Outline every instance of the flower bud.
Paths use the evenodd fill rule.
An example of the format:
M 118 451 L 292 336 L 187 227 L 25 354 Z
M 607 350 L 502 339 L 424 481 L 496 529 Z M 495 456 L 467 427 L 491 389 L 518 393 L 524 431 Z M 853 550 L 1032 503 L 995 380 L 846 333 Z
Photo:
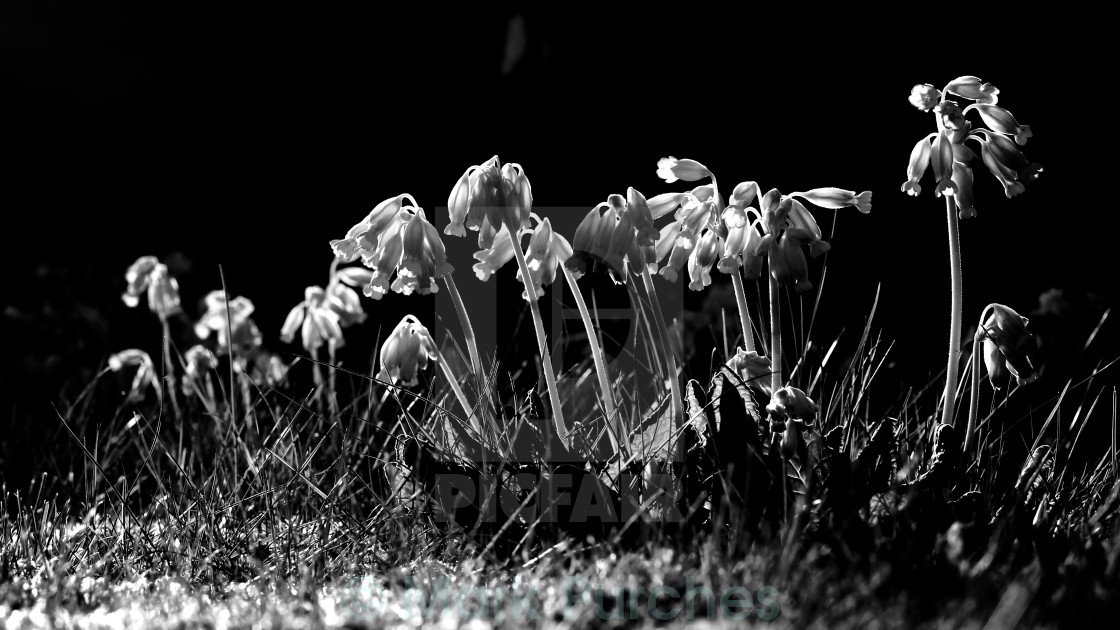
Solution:
M 470 204 L 471 180 L 470 176 L 475 167 L 471 167 L 462 176 L 456 184 L 449 196 L 448 207 L 450 218 L 449 224 L 444 229 L 445 234 L 462 237 L 466 235 L 464 223 Z
M 934 111 L 938 118 L 939 128 L 950 131 L 954 131 L 962 129 L 966 124 L 962 108 L 955 101 L 943 101 L 934 107 Z
M 636 233 L 636 239 L 639 245 L 643 247 L 654 246 L 659 236 L 659 230 L 655 227 L 653 215 L 643 194 L 630 186 L 627 191 L 626 205 L 631 215 Z
M 788 385 L 775 391 L 767 408 L 770 413 L 792 419 L 796 419 L 808 422 L 813 420 L 820 407 L 800 389 Z
M 840 209 L 848 207 L 856 207 L 860 212 L 865 214 L 870 212 L 872 191 L 867 191 L 857 194 L 853 191 L 829 187 L 813 189 L 809 191 L 792 193 L 790 197 L 799 196 L 820 207 L 828 209 Z
M 1037 348 L 1035 337 L 1029 333 L 1026 326 L 1030 321 L 1010 308 L 999 304 L 993 304 L 978 336 L 983 338 L 984 359 L 992 386 L 997 390 L 1012 375 L 1020 386 L 1033 382 L 1037 376 L 1031 357 Z
M 748 385 L 769 392 L 769 384 L 768 380 L 772 373 L 772 367 L 770 359 L 753 351 L 747 351 L 742 348 L 737 348 L 735 356 L 728 360 L 727 365 Z
M 752 180 L 739 183 L 733 190 L 728 204 L 741 208 L 745 208 L 751 204 L 757 196 L 761 194 L 758 184 Z
M 924 112 L 930 111 L 939 101 L 941 97 L 941 92 L 929 84 L 920 84 L 913 87 L 908 101 L 915 107 Z

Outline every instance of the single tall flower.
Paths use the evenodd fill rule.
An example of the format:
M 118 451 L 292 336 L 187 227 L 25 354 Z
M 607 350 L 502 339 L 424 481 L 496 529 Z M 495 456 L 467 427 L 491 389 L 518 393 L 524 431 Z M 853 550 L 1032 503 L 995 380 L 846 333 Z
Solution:
M 973 191 L 974 176 L 971 164 L 977 157 L 976 152 L 964 146 L 970 140 L 979 144 L 981 160 L 1001 185 L 1007 198 L 1020 195 L 1041 173 L 1042 167 L 1027 160 L 1016 145 L 1024 145 L 1033 134 L 1029 125 L 1022 125 L 1008 110 L 996 105 L 1001 90 L 973 76 L 965 75 L 953 80 L 940 92 L 930 85 L 914 86 L 909 101 L 924 112 L 933 111 L 936 132 L 919 141 L 912 151 L 903 191 L 915 197 L 921 192 L 920 180 L 928 164 L 932 164 L 937 184 L 934 195 L 945 196 L 951 272 L 951 305 L 948 356 L 942 408 L 942 424 L 954 425 L 958 381 L 963 309 L 963 286 L 958 220 L 977 216 Z M 987 128 L 975 127 L 965 116 L 975 111 Z M 974 102 L 962 108 L 956 101 L 946 98 L 951 94 Z
M 170 274 L 166 265 L 153 256 L 141 256 L 128 269 L 125 276 L 127 287 L 122 299 L 127 306 L 136 307 L 139 303 L 139 296 L 146 292 L 150 310 L 164 320 L 180 312 L 181 308 L 178 282 Z

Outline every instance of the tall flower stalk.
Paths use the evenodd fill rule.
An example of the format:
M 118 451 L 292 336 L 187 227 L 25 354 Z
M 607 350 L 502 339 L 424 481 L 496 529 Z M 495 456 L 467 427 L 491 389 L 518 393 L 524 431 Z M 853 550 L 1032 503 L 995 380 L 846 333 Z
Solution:
M 181 418 L 176 392 L 176 383 L 174 367 L 171 353 L 169 317 L 181 313 L 181 304 L 178 284 L 175 278 L 171 276 L 166 265 L 153 256 L 141 256 L 126 271 L 127 288 L 121 299 L 130 307 L 136 307 L 142 294 L 146 293 L 149 309 L 158 316 L 161 324 L 163 356 L 171 403 L 177 418 Z
M 932 164 L 936 181 L 935 196 L 945 196 L 951 285 L 950 332 L 941 423 L 954 425 L 961 350 L 961 331 L 963 312 L 963 278 L 958 219 L 975 218 L 972 163 L 976 158 L 975 152 L 964 143 L 970 140 L 979 145 L 982 162 L 1003 187 L 1007 198 L 1017 196 L 1042 173 L 1042 167 L 1027 160 L 1016 145 L 1024 145 L 1033 134 L 1029 125 L 1021 125 L 1009 111 L 996 105 L 1000 90 L 974 76 L 961 76 L 939 90 L 930 84 L 914 85 L 909 98 L 910 104 L 924 112 L 934 112 L 937 131 L 919 140 L 911 152 L 906 180 L 901 190 L 914 197 L 921 193 L 920 181 L 928 167 Z M 964 116 L 974 110 L 988 128 L 974 128 Z M 951 94 L 974 102 L 962 109 L 957 101 L 948 99 Z
M 566 442 L 568 435 L 557 380 L 538 302 L 539 292 L 533 281 L 534 275 L 514 235 L 525 229 L 531 228 L 532 198 L 531 185 L 522 167 L 515 163 L 500 164 L 499 157 L 495 156 L 482 164 L 469 167 L 453 188 L 448 203 L 450 221 L 444 232 L 449 235 L 466 236 L 466 228 L 479 232 L 478 245 L 480 250 L 490 250 L 501 231 L 506 230 L 514 241 L 510 251 L 517 263 L 525 288 L 525 296 L 530 305 L 544 375 L 552 409 L 552 415 L 557 436 Z

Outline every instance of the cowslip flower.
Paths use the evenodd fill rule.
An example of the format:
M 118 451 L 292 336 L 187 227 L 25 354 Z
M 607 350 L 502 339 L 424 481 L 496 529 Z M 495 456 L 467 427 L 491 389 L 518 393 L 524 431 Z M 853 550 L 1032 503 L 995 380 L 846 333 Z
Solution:
M 305 289 L 304 300 L 290 311 L 286 318 L 281 331 L 281 340 L 286 343 L 291 343 L 297 330 L 300 330 L 303 347 L 310 352 L 314 352 L 324 345 L 324 341 L 339 348 L 344 342 L 338 313 L 331 309 L 328 303 L 326 291 L 317 285 Z
M 497 155 L 482 164 L 469 167 L 453 188 L 448 200 L 450 222 L 444 230 L 445 235 L 465 236 L 468 229 L 480 232 L 479 249 L 488 249 L 492 244 L 487 235 L 492 238 L 506 225 L 513 231 L 530 227 L 530 215 L 532 208 L 531 186 L 522 166 L 512 163 L 502 166 Z M 492 229 L 489 233 L 481 229 L 487 222 Z
M 976 211 L 971 193 L 972 172 L 960 172 L 971 167 L 971 163 L 978 155 L 972 150 L 961 151 L 967 141 L 974 141 L 980 145 L 980 156 L 988 170 L 999 182 L 1008 198 L 1023 194 L 1026 186 L 1037 178 L 1043 167 L 1027 160 L 1016 145 L 1024 145 L 1033 134 L 1029 125 L 1023 125 L 1007 110 L 997 105 L 999 89 L 973 76 L 962 76 L 950 82 L 942 92 L 927 85 L 922 102 L 926 106 L 935 95 L 940 101 L 929 107 L 918 107 L 924 111 L 933 111 L 938 132 L 927 136 L 918 142 L 912 150 L 907 170 L 907 179 L 902 186 L 902 191 L 914 197 L 921 192 L 920 180 L 931 163 L 937 180 L 936 196 L 958 195 L 956 205 L 960 218 L 975 216 Z M 965 116 L 974 110 L 987 127 L 974 128 Z M 948 93 L 975 101 L 965 107 L 945 98 Z M 969 187 L 962 196 L 958 194 L 961 185 Z M 915 103 L 915 93 L 911 93 L 911 102 Z
M 408 386 L 414 386 L 418 383 L 417 374 L 419 369 L 426 369 L 429 360 L 438 360 L 438 353 L 434 342 L 428 330 L 413 315 L 406 315 L 387 338 L 380 351 L 380 358 L 383 372 L 394 380 Z
M 378 299 L 390 291 L 407 295 L 414 293 L 427 294 L 438 292 L 436 281 L 451 274 L 454 269 L 447 261 L 446 250 L 436 228 L 427 220 L 423 210 L 416 206 L 402 206 L 389 221 L 375 244 L 368 237 L 359 239 L 358 251 L 364 265 L 373 270 L 363 291 L 367 297 Z
M 800 389 L 790 386 L 784 386 L 775 391 L 767 408 L 770 413 L 778 416 L 806 421 L 812 421 L 820 407 Z
M 204 300 L 207 310 L 194 327 L 196 335 L 201 339 L 207 339 L 212 331 L 217 333 L 219 354 L 228 354 L 231 346 L 244 352 L 260 346 L 262 339 L 259 329 L 250 317 L 255 308 L 252 302 L 246 298 L 239 296 L 230 300 L 227 308 L 225 292 L 217 290 L 209 293 Z M 232 332 L 232 345 L 230 334 Z
M 145 387 L 150 387 L 156 392 L 157 398 L 162 399 L 162 393 L 154 365 L 148 353 L 137 349 L 129 349 L 111 355 L 108 359 L 108 368 L 114 372 L 118 372 L 127 367 L 137 367 L 128 395 L 129 400 L 141 398 Z
M 679 159 L 671 156 L 659 160 L 657 166 L 657 175 L 668 183 L 672 183 L 679 180 L 688 182 L 697 181 L 711 176 L 711 172 L 703 165 L 696 161 L 688 159 Z
M 382 201 L 360 222 L 353 226 L 343 239 L 331 240 L 330 245 L 337 259 L 343 263 L 355 262 L 364 252 L 378 249 L 380 240 L 384 234 L 389 232 L 394 223 L 399 223 L 399 215 L 407 200 L 412 207 L 419 206 L 412 196 L 406 193 Z
M 149 309 L 163 320 L 180 312 L 181 308 L 178 282 L 170 274 L 166 265 L 161 263 L 153 256 L 141 256 L 127 270 L 125 276 L 127 287 L 121 298 L 128 307 L 136 307 L 139 303 L 139 296 L 146 292 Z
M 706 230 L 701 236 L 697 244 L 690 253 L 688 261 L 688 270 L 690 279 L 689 288 L 698 291 L 703 289 L 711 284 L 711 269 L 717 260 L 719 253 L 719 237 L 714 231 Z
M 1032 361 L 1032 355 L 1037 347 L 1036 338 L 1025 328 L 1030 321 L 1007 306 L 993 304 L 979 334 L 983 339 L 983 356 L 991 384 L 997 390 L 1013 376 L 1019 386 L 1033 382 L 1038 377 Z
M 772 372 L 770 359 L 753 351 L 747 351 L 742 348 L 736 348 L 736 355 L 727 361 L 727 366 L 737 374 L 747 385 L 755 387 L 769 394 L 770 390 L 768 380 Z
M 543 293 L 543 287 L 551 285 L 555 281 L 558 267 L 562 263 L 570 258 L 573 252 L 572 247 L 563 236 L 552 229 L 549 219 L 539 220 L 530 238 L 526 260 L 530 275 L 530 280 L 535 290 L 533 294 L 538 300 Z M 523 299 L 529 300 L 528 286 L 522 293 Z M 524 283 L 520 269 L 516 277 Z
M 858 194 L 853 191 L 830 187 L 813 189 L 805 192 L 795 192 L 790 196 L 801 197 L 820 207 L 828 209 L 839 209 L 847 207 L 855 207 L 860 212 L 866 214 L 871 211 L 872 191 L 864 191 Z
M 514 258 L 514 244 L 509 230 L 503 226 L 502 230 L 498 233 L 490 248 L 477 251 L 472 256 L 478 261 L 472 267 L 478 279 L 482 281 L 488 281 L 491 275 Z
M 910 104 L 924 112 L 930 111 L 937 103 L 941 97 L 941 92 L 935 88 L 930 84 L 922 84 L 913 86 L 909 98 Z

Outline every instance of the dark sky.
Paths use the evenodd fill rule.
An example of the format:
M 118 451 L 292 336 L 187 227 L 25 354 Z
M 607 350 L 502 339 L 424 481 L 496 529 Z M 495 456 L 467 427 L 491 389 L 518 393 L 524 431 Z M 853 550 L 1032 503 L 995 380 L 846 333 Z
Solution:
M 692 11 L 654 21 L 612 16 L 478 8 L 428 9 L 408 20 L 375 12 L 265 5 L 251 9 L 123 9 L 109 3 L 4 2 L 0 7 L 0 136 L 6 277 L 15 279 L 25 306 L 59 274 L 81 301 L 96 302 L 94 288 L 116 301 L 125 267 L 140 254 L 180 255 L 192 265 L 180 275 L 188 299 L 218 287 L 217 263 L 221 263 L 232 289 L 257 301 L 261 326 L 272 338 L 305 285 L 323 283 L 330 258 L 327 240 L 339 237 L 380 200 L 407 191 L 428 209 L 442 206 L 462 170 L 495 154 L 526 166 L 537 205 L 586 209 L 631 185 L 650 195 L 674 189 L 655 176 L 656 161 L 666 155 L 698 159 L 716 172 L 725 188 L 749 179 L 787 191 L 828 185 L 875 192 L 873 213 L 840 212 L 822 307 L 823 332 L 860 328 L 880 282 L 883 289 L 878 321 L 917 374 L 941 370 L 948 291 L 944 205 L 929 193 L 913 199 L 899 192 L 911 146 L 934 127 L 932 117 L 909 106 L 907 96 L 915 82 L 942 85 L 958 75 L 974 74 L 1002 88 L 1001 102 L 1035 130 L 1026 155 L 1045 166 L 1044 176 L 1022 197 L 1009 201 L 981 165 L 976 165 L 979 218 L 963 224 L 967 323 L 991 300 L 1033 311 L 1039 293 L 1052 287 L 1114 295 L 1108 183 L 1113 115 L 1099 67 L 1106 48 L 1087 19 L 1075 30 L 1057 15 L 969 16 L 929 8 L 924 16 L 807 28 L 798 20 L 772 21 L 753 16 L 721 18 Z M 452 252 L 468 284 L 471 248 L 459 243 Z M 107 330 L 128 337 L 108 315 Z M 832 213 L 818 215 L 827 235 Z

